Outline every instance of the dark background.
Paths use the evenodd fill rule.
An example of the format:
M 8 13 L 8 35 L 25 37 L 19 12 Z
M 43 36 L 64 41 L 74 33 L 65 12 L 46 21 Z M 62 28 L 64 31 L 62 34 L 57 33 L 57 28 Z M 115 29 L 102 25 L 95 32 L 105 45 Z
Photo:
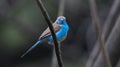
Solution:
M 43 43 L 38 46 L 29 53 L 23 58 L 20 58 L 20 56 L 38 40 L 38 38 L 41 34 L 47 27 L 46 21 L 45 20 L 35 0 L 0 0 L 0 67 L 50 67 L 52 56 L 52 46 L 47 44 L 48 43 Z M 87 0 L 66 0 L 65 4 L 65 8 L 64 15 L 67 19 L 68 25 L 69 23 L 70 28 L 67 39 L 63 42 L 62 41 L 61 46 L 62 56 L 65 67 L 84 67 L 85 63 L 86 62 L 91 51 L 96 41 L 96 33 L 93 26 L 92 25 L 92 21 L 90 13 L 89 1 Z M 109 12 L 111 6 L 114 0 L 97 0 L 96 5 L 97 3 L 98 14 L 101 20 L 100 24 L 99 22 L 101 29 L 102 29 L 105 20 Z M 53 22 L 54 21 L 55 21 L 58 16 L 57 17 L 58 13 L 59 0 L 42 0 Z

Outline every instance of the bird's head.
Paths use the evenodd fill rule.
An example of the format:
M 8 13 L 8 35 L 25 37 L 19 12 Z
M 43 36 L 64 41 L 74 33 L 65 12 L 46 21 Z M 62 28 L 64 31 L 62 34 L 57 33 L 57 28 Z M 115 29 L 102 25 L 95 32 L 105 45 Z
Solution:
M 66 18 L 63 16 L 59 16 L 56 21 L 58 24 L 65 24 L 66 22 Z

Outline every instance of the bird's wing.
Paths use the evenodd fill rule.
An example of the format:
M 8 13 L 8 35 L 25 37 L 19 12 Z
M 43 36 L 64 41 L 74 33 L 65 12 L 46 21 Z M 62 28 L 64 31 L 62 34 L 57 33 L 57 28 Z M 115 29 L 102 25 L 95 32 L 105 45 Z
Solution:
M 39 39 L 43 39 L 47 37 L 51 36 L 51 33 L 48 27 L 41 35 L 39 38 Z M 59 31 L 61 27 L 61 26 L 55 23 L 53 25 L 55 32 L 55 33 Z

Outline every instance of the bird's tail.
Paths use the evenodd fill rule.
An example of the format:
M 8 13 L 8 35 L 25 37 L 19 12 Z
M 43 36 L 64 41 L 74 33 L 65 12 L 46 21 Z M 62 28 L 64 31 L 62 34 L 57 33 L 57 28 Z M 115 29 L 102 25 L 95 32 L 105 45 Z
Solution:
M 41 44 L 41 40 L 38 40 L 35 44 L 24 53 L 21 57 L 22 58 L 34 48 L 38 45 L 39 45 L 40 42 Z

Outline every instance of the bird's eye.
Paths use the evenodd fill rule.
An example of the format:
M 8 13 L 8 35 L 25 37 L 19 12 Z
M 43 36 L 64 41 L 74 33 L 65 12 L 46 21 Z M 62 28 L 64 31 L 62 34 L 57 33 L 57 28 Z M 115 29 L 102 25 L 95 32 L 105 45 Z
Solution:
M 63 17 L 62 19 L 61 17 L 61 21 L 64 21 Z

